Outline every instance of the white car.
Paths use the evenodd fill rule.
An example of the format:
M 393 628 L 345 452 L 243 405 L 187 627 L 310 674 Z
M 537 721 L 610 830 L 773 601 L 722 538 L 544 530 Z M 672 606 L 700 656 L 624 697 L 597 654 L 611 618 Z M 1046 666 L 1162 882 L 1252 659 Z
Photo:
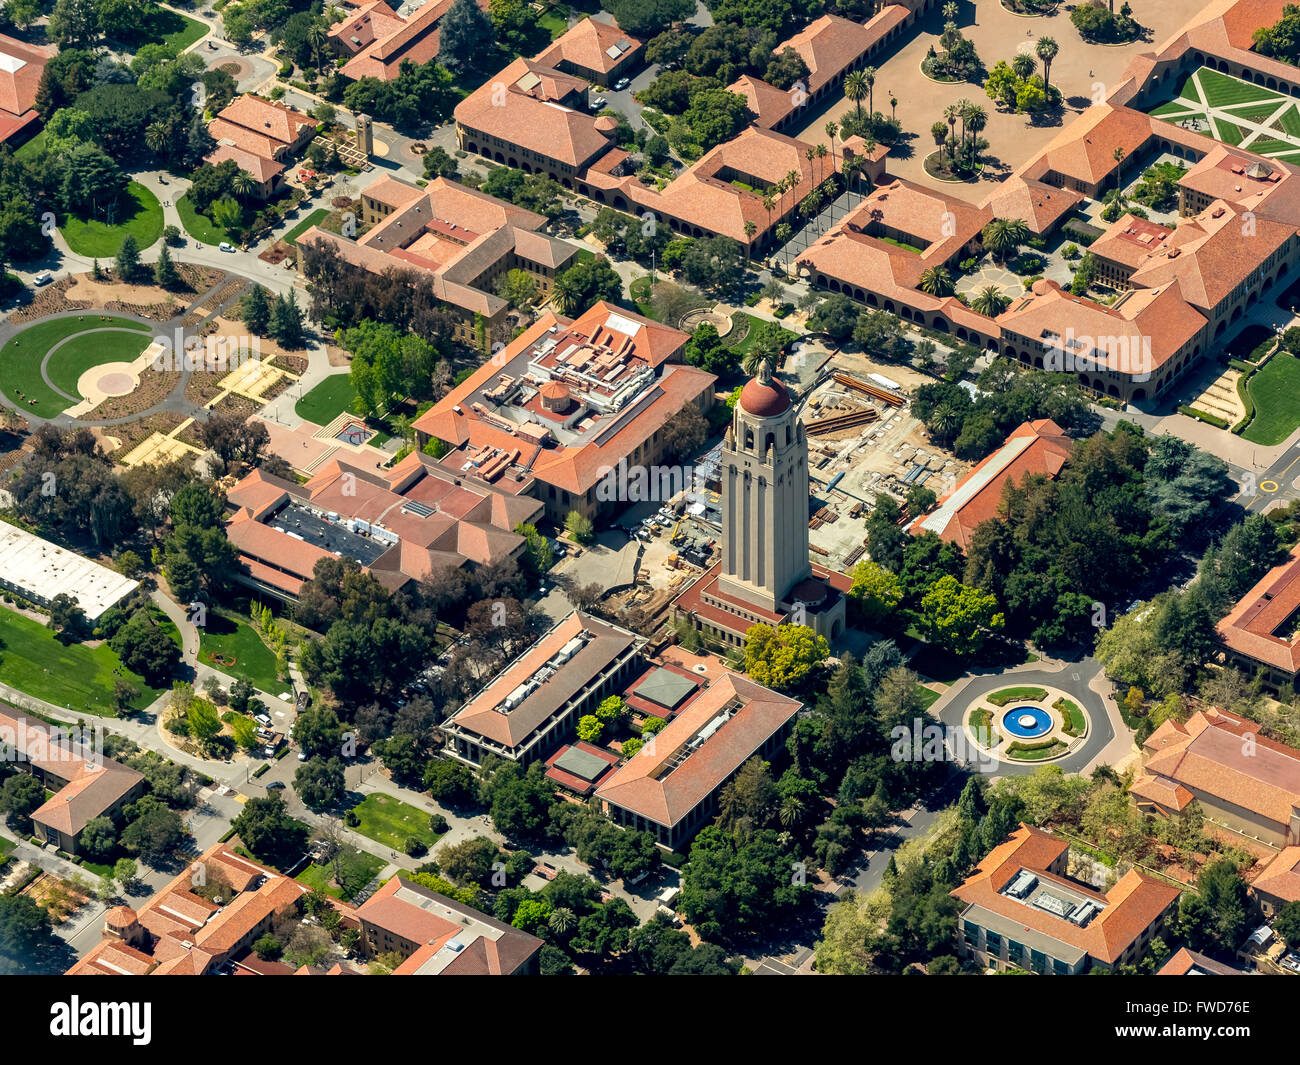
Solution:
M 267 714 L 262 713 L 255 716 L 254 720 L 263 725 L 269 728 L 273 723 L 271 717 Z
M 219 246 L 219 250 L 223 252 L 228 252 L 232 253 L 236 251 L 236 248 L 231 244 L 227 242 L 220 242 Z
M 36 286 L 42 286 L 51 282 L 53 277 L 50 271 L 42 271 L 33 277 L 33 284 Z
M 617 82 L 614 87 L 616 91 L 621 91 L 627 88 L 630 84 L 630 78 L 624 77 Z
M 599 110 L 603 108 L 607 105 L 607 99 L 601 95 L 591 100 L 590 106 L 592 110 Z

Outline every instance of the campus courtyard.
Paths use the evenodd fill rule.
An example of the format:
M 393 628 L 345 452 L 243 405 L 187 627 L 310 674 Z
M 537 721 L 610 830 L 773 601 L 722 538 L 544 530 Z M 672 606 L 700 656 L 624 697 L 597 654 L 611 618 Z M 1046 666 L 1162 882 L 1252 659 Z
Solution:
M 1226 145 L 1247 149 L 1256 154 L 1294 164 L 1300 162 L 1300 107 L 1293 98 L 1278 92 L 1202 66 L 1186 78 L 1176 98 L 1150 110 L 1151 114 L 1173 124 L 1210 136 Z
M 888 173 L 976 203 L 1014 170 L 1040 151 L 1079 113 L 1118 84 L 1132 57 L 1150 50 L 1182 27 L 1204 5 L 1203 0 L 1166 0 L 1136 8 L 1133 15 L 1149 31 L 1146 38 L 1118 46 L 1085 43 L 1072 25 L 1064 3 L 1050 15 L 1022 18 L 996 3 L 959 3 L 958 28 L 974 45 L 987 70 L 1001 60 L 1010 61 L 1018 49 L 1046 35 L 1055 38 L 1061 50 L 1052 65 L 1051 82 L 1062 91 L 1064 106 L 1058 114 L 1036 123 L 1025 115 L 1000 111 L 986 95 L 981 82 L 938 83 L 921 74 L 920 65 L 931 45 L 937 49 L 944 18 L 938 7 L 927 14 L 910 40 L 878 67 L 874 88 L 874 109 L 889 116 L 891 92 L 898 100 L 896 115 L 904 131 L 904 142 L 892 150 L 886 162 Z M 978 179 L 967 183 L 940 183 L 926 174 L 921 161 L 935 149 L 929 130 L 948 104 L 967 99 L 986 109 L 988 121 L 983 133 L 989 143 L 984 170 Z M 854 108 L 841 96 L 820 112 L 810 113 L 807 122 L 789 131 L 791 135 L 814 144 L 826 141 L 825 124 Z

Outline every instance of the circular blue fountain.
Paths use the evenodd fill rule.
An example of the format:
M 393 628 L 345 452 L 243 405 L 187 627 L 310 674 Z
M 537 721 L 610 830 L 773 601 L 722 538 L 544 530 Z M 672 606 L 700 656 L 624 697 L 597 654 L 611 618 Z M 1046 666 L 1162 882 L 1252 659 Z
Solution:
M 1051 731 L 1053 724 L 1052 716 L 1042 707 L 1029 705 L 1010 708 L 1003 714 L 1000 727 L 1013 736 L 1020 739 L 1030 739 L 1042 736 Z

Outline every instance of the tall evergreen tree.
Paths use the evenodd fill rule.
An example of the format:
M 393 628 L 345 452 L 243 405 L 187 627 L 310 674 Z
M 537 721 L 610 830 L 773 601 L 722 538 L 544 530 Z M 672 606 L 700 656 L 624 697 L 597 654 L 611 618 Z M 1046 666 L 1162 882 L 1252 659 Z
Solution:
M 125 238 L 116 258 L 116 265 L 118 276 L 121 280 L 130 282 L 136 278 L 140 267 L 140 256 L 138 244 L 133 234 L 128 233 Z
M 243 322 L 249 330 L 258 335 L 266 335 L 268 330 L 271 309 L 266 298 L 266 292 L 259 284 L 253 284 L 242 300 L 240 306 L 240 313 Z
M 153 274 L 155 283 L 164 288 L 172 288 L 179 282 L 179 274 L 167 248 L 164 243 L 154 269 Z

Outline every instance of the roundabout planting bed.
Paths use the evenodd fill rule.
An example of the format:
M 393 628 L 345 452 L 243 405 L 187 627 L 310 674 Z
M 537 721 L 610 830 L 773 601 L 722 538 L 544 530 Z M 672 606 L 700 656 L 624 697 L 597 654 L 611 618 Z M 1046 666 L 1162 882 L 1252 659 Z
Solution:
M 1036 686 L 1018 686 L 994 691 L 973 703 L 967 712 L 964 723 L 969 737 L 974 744 L 1000 761 L 1031 762 L 1051 760 L 1069 753 L 1088 733 L 1088 716 L 1076 702 L 1058 690 Z

